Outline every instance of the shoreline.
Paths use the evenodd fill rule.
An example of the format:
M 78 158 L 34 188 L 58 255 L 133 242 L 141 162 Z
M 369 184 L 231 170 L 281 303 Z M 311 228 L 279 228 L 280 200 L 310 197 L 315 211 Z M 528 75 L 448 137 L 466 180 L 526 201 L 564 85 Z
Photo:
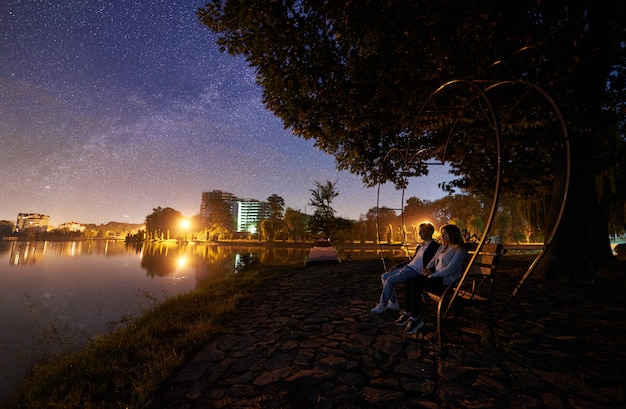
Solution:
M 565 405 L 578 387 L 577 401 L 595 404 L 605 399 L 608 390 L 611 403 L 624 403 L 618 384 L 622 371 L 615 365 L 624 354 L 614 346 L 626 345 L 626 340 L 616 331 L 624 325 L 623 307 L 615 303 L 624 287 L 623 281 L 612 278 L 595 282 L 591 292 L 588 283 L 553 283 L 533 277 L 528 281 L 497 330 L 500 348 L 482 344 L 481 322 L 470 318 L 474 314 L 466 311 L 446 323 L 447 354 L 440 355 L 433 338 L 432 316 L 421 339 L 405 338 L 393 323 L 396 314 L 373 315 L 369 312 L 380 292 L 380 266 L 376 259 L 348 261 L 338 265 L 307 267 L 301 265 L 257 266 L 212 289 L 166 302 L 150 311 L 151 318 L 143 317 L 110 335 L 78 353 L 75 361 L 65 359 L 65 366 L 42 372 L 38 368 L 31 374 L 47 385 L 42 391 L 35 381 L 27 392 L 31 403 L 72 405 L 72 399 L 90 403 L 113 378 L 126 381 L 132 377 L 139 390 L 107 395 L 110 404 L 125 404 L 129 407 L 171 408 L 207 404 L 211 407 L 228 407 L 227 402 L 251 403 L 263 401 L 277 405 L 289 404 L 290 389 L 304 386 L 314 394 L 306 399 L 340 404 L 345 398 L 356 407 L 370 407 L 377 404 L 400 409 L 407 403 L 429 402 L 435 406 L 447 401 L 468 397 L 476 403 L 497 402 L 505 406 L 522 398 L 544 403 L 559 402 Z M 509 254 L 502 259 L 497 290 L 502 295 L 514 287 L 519 269 L 530 261 L 528 256 Z M 141 368 L 151 368 L 151 360 L 135 362 L 139 354 L 164 347 L 155 357 L 176 359 L 169 368 L 159 368 L 156 372 L 166 374 L 165 379 L 152 377 Z M 584 367 L 603 365 L 604 371 L 588 373 L 592 382 L 588 383 L 566 364 L 582 358 L 586 360 Z M 516 369 L 522 360 L 529 371 L 541 377 L 545 366 L 556 375 L 539 383 Z M 451 375 L 465 366 L 468 376 L 458 378 L 439 375 L 438 366 Z M 589 350 L 587 323 L 595 321 L 593 351 Z M 185 346 L 178 343 L 194 333 L 200 338 Z M 455 395 L 454 390 L 472 390 L 471 395 Z M 603 394 L 594 386 L 596 381 L 604 382 Z M 58 385 L 49 389 L 56 376 L 61 376 Z M 130 337 L 141 333 L 150 334 L 138 340 Z M 475 388 L 476 383 L 492 387 Z M 618 269 L 626 273 L 623 262 Z M 106 355 L 112 362 L 100 360 Z

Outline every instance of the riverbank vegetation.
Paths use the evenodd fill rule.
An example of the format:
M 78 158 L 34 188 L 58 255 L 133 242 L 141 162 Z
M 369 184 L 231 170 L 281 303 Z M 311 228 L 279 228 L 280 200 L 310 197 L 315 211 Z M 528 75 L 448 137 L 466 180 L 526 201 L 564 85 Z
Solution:
M 119 408 L 141 408 L 159 383 L 171 376 L 196 352 L 205 345 L 210 338 L 221 331 L 222 324 L 233 318 L 236 312 L 237 303 L 249 295 L 256 285 L 275 277 L 295 266 L 268 266 L 252 265 L 237 273 L 210 283 L 190 293 L 170 298 L 144 314 L 107 334 L 92 338 L 83 349 L 40 360 L 33 367 L 20 387 L 0 404 L 1 408 L 92 408 L 96 407 Z

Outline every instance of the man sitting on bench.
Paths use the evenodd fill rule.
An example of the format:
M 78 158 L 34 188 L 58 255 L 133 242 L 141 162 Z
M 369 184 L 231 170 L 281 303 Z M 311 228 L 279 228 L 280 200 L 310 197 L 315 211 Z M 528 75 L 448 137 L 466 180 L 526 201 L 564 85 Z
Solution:
M 381 275 L 381 279 L 383 287 L 380 297 L 378 305 L 372 309 L 373 313 L 379 314 L 389 309 L 399 311 L 400 308 L 398 304 L 395 288 L 398 283 L 407 282 L 407 286 L 405 289 L 408 299 L 410 296 L 408 289 L 409 281 L 421 275 L 424 268 L 431 260 L 437 251 L 440 244 L 431 239 L 434 233 L 434 226 L 430 223 L 423 223 L 419 225 L 418 233 L 423 242 L 416 247 L 414 256 L 409 263 L 388 271 Z M 405 306 L 405 311 L 396 322 L 397 325 L 404 325 L 408 319 L 410 314 L 406 311 L 408 306 Z

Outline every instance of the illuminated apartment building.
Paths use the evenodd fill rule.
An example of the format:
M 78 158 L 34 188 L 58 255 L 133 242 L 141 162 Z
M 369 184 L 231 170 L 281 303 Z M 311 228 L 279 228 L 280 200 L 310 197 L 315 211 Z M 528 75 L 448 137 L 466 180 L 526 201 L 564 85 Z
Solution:
M 237 221 L 237 232 L 245 232 L 256 233 L 258 229 L 258 223 L 263 219 L 268 219 L 270 216 L 270 208 L 268 203 L 252 199 L 239 199 L 237 202 L 237 213 L 235 217 Z
M 235 221 L 235 230 L 238 232 L 256 232 L 258 223 L 263 219 L 269 218 L 270 212 L 268 203 L 259 201 L 254 199 L 239 199 L 234 194 L 218 190 L 214 190 L 209 192 L 203 192 L 200 213 L 201 223 L 206 224 L 211 218 L 212 206 L 217 200 L 228 204 L 231 216 Z
M 47 232 L 49 225 L 49 216 L 35 213 L 18 213 L 16 225 L 16 231 L 21 232 L 27 230 L 34 230 L 38 232 Z

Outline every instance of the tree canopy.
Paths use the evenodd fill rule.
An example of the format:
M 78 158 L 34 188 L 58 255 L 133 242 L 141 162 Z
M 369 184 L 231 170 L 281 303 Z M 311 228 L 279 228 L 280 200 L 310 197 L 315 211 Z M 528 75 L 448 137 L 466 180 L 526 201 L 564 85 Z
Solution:
M 10 235 L 14 230 L 15 223 L 12 222 L 7 220 L 0 220 L 0 237 Z
M 265 234 L 268 237 L 269 241 L 273 241 L 275 237 L 277 232 L 281 230 L 283 222 L 284 200 L 282 197 L 277 194 L 271 194 L 266 200 L 269 207 L 269 218 L 262 221 L 262 230 Z
M 516 1 L 410 1 L 404 0 L 331 2 L 284 0 L 215 0 L 197 11 L 200 21 L 218 34 L 219 47 L 234 55 L 243 55 L 257 71 L 257 79 L 262 88 L 264 104 L 296 135 L 314 140 L 317 147 L 335 157 L 338 168 L 360 175 L 370 187 L 383 179 L 398 182 L 398 162 L 385 163 L 387 151 L 416 139 L 416 149 L 433 147 L 428 133 L 449 122 L 445 109 L 417 124 L 415 118 L 435 89 L 453 79 L 529 81 L 543 88 L 557 103 L 566 121 L 572 141 L 571 193 L 554 254 L 562 260 L 580 237 L 588 250 L 587 263 L 562 262 L 555 268 L 584 275 L 594 261 L 608 256 L 608 225 L 623 226 L 626 194 L 616 186 L 625 180 L 623 124 L 626 4 L 621 0 L 607 2 L 563 0 L 558 2 Z M 505 159 L 518 165 L 504 176 L 511 184 L 510 192 L 522 200 L 540 197 L 544 204 L 552 199 L 543 179 L 552 174 L 550 148 L 537 143 L 556 131 L 545 126 L 556 114 L 533 99 L 512 118 L 504 131 L 513 138 Z M 467 157 L 489 157 L 485 150 L 488 122 L 470 136 L 457 139 L 450 157 L 457 179 L 450 187 L 483 194 L 489 187 L 479 186 L 489 165 Z M 504 112 L 521 98 L 506 91 L 495 96 Z M 447 94 L 441 106 L 454 107 L 464 95 Z M 413 174 L 427 173 L 427 166 L 412 167 Z M 516 53 L 522 49 L 539 50 L 535 53 Z M 464 119 L 469 124 L 478 118 L 470 115 Z M 486 109 L 478 103 L 471 113 Z
M 339 194 L 336 188 L 336 182 L 327 181 L 324 183 L 317 181 L 315 183 L 315 189 L 310 189 L 311 195 L 310 204 L 315 210 L 309 221 L 309 225 L 311 232 L 315 234 L 322 233 L 325 237 L 330 238 L 337 229 L 335 211 L 332 206 L 332 202 Z
M 153 238 L 168 239 L 175 237 L 181 230 L 181 222 L 183 218 L 182 214 L 178 211 L 169 207 L 163 208 L 159 207 L 153 209 L 153 213 L 146 216 L 146 229 L 148 234 L 153 236 Z

